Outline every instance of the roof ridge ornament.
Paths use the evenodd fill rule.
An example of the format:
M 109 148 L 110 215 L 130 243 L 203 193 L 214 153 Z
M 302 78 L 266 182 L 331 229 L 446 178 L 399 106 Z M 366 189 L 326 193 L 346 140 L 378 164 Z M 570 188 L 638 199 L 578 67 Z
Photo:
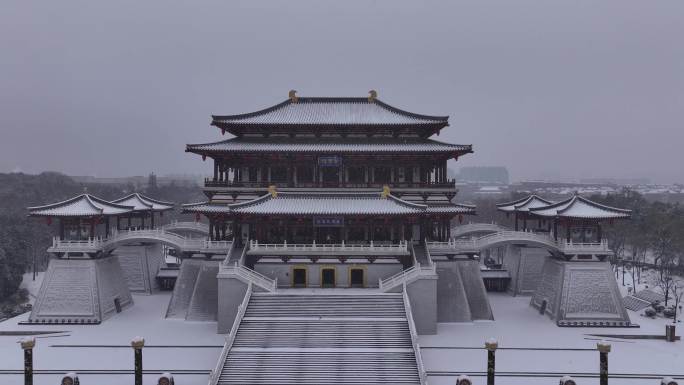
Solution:
M 275 185 L 271 185 L 268 187 L 268 191 L 272 198 L 277 198 L 278 193 Z
M 390 187 L 388 185 L 384 185 L 383 188 L 381 196 L 384 200 L 385 199 L 390 195 Z
M 368 102 L 373 103 L 377 98 L 377 91 L 373 89 L 372 89 L 369 91 Z
M 297 91 L 293 89 L 288 92 L 288 96 L 291 102 L 293 103 L 297 103 L 299 99 L 297 95 L 296 96 Z

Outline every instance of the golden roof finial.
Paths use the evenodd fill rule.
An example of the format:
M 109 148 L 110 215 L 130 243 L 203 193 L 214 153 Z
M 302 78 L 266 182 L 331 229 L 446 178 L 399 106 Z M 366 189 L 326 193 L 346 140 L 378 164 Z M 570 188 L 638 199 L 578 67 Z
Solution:
M 381 196 L 383 199 L 387 198 L 390 194 L 390 187 L 388 185 L 384 185 L 383 188 Z
M 375 90 L 370 90 L 369 92 L 368 101 L 372 103 L 373 102 L 377 99 L 377 91 Z
M 288 94 L 290 101 L 294 103 L 298 102 L 298 97 L 296 94 L 297 91 L 293 89 L 294 90 L 290 90 Z
M 276 187 L 275 185 L 271 185 L 268 187 L 268 191 L 272 197 L 272 198 L 276 198 L 278 193 L 277 192 Z

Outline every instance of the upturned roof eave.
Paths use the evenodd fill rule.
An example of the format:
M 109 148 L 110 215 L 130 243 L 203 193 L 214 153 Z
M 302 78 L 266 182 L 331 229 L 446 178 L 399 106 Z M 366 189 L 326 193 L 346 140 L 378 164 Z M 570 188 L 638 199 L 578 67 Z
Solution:
M 248 113 L 229 115 L 212 115 L 212 125 L 229 123 L 232 124 L 239 124 L 241 120 L 259 116 L 265 115 L 292 104 L 298 103 L 302 104 L 327 103 L 372 103 L 401 116 L 414 119 L 427 120 L 431 122 L 417 122 L 412 124 L 420 124 L 425 123 L 430 124 L 434 122 L 448 124 L 448 116 L 436 116 L 414 113 L 392 106 L 376 98 L 373 102 L 369 102 L 367 97 L 298 97 L 296 103 L 289 99 L 269 107 L 263 109 Z M 291 123 L 283 122 L 282 124 L 278 123 L 273 123 L 278 126 L 283 126 L 289 124 L 302 125 L 298 123 Z M 253 123 L 260 126 L 263 123 Z

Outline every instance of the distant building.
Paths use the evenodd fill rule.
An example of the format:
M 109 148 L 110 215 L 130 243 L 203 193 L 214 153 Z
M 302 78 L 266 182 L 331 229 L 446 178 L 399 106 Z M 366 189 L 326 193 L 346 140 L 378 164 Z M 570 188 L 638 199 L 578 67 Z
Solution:
M 203 181 L 203 177 L 200 175 L 187 174 L 158 176 L 153 173 L 148 176 L 109 177 L 85 176 L 68 176 L 78 183 L 94 183 L 103 184 L 126 185 L 130 184 L 139 189 L 147 188 L 152 181 L 157 186 L 163 186 L 173 184 L 181 186 L 199 186 Z
M 509 185 L 509 174 L 507 168 L 498 166 L 493 167 L 477 166 L 473 166 L 471 167 L 465 167 L 461 168 L 457 179 L 463 182 L 479 183 L 483 183 L 487 184 L 496 183 L 504 185 Z

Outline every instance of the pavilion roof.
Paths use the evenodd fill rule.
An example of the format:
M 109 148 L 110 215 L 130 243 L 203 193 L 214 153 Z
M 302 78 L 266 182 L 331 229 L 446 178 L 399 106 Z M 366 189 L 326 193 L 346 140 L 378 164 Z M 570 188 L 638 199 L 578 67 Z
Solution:
M 86 217 L 106 215 L 118 215 L 131 212 L 135 208 L 131 206 L 112 203 L 89 194 L 82 194 L 67 200 L 47 205 L 30 207 L 28 208 L 30 216 L 61 217 Z
M 501 203 L 496 205 L 498 210 L 506 212 L 529 212 L 530 209 L 547 206 L 554 203 L 550 201 L 533 194 L 528 196 L 511 202 Z
M 385 197 L 379 192 L 359 193 L 337 192 L 279 192 L 274 195 L 270 193 L 249 201 L 233 204 L 220 204 L 209 202 L 205 202 L 183 205 L 183 211 L 207 214 L 237 214 L 260 215 L 400 215 L 441 213 L 452 214 L 475 214 L 475 206 L 459 204 L 424 205 L 405 201 L 390 194 Z
M 296 97 L 267 108 L 255 112 L 236 115 L 213 115 L 213 125 L 221 126 L 230 125 L 252 126 L 265 125 L 276 126 L 291 125 L 300 126 L 304 125 L 359 126 L 368 126 L 437 125 L 444 126 L 448 125 L 448 116 L 431 116 L 413 113 L 389 105 L 376 98 L 372 99 L 365 97 Z
M 133 207 L 133 211 L 163 211 L 170 210 L 174 208 L 174 203 L 162 201 L 150 198 L 146 196 L 139 193 L 133 193 L 113 201 L 112 203 L 124 205 L 131 206 Z
M 200 153 L 264 153 L 275 152 L 308 153 L 416 153 L 432 154 L 439 153 L 451 154 L 456 153 L 472 153 L 472 145 L 449 144 L 428 139 L 414 138 L 300 138 L 271 137 L 267 138 L 242 137 L 212 143 L 187 145 L 186 151 Z
M 576 194 L 566 200 L 542 207 L 532 208 L 528 211 L 532 214 L 544 217 L 553 217 L 573 219 L 606 219 L 629 218 L 631 214 L 631 210 L 616 208 L 600 204 L 592 201 L 577 194 Z

